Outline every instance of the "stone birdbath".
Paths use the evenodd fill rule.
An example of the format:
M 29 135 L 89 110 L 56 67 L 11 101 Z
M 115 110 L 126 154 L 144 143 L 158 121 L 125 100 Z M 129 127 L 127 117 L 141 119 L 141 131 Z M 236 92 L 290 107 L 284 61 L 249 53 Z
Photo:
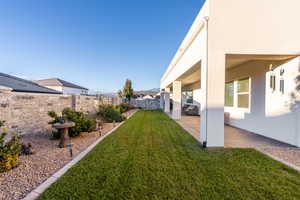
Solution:
M 61 132 L 60 136 L 60 140 L 59 147 L 62 148 L 66 147 L 67 146 L 66 142 L 69 138 L 68 131 L 70 130 L 68 129 L 75 126 L 75 123 L 73 122 L 65 122 L 63 123 L 56 123 L 51 126 L 56 129 Z

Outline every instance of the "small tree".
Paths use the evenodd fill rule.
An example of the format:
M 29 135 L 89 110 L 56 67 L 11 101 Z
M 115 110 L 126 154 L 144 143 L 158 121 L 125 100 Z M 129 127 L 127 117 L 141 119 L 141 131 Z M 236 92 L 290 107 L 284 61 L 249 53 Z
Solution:
M 124 86 L 123 91 L 123 95 L 126 99 L 127 102 L 130 102 L 131 98 L 133 95 L 132 81 L 128 79 L 127 79 Z
M 123 94 L 121 90 L 118 90 L 117 94 L 119 98 L 123 99 L 121 98 L 123 98 Z

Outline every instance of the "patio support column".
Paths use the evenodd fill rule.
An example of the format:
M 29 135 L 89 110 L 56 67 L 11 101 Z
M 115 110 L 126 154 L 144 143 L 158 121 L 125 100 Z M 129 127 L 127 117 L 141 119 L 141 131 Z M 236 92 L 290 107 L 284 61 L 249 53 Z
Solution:
M 213 44 L 213 41 L 210 41 L 209 34 L 209 21 L 208 17 L 205 21 L 206 41 L 205 47 L 202 49 L 207 49 L 203 52 L 203 56 L 201 62 L 201 86 L 202 90 L 201 101 L 201 112 L 200 141 L 208 147 L 224 147 L 224 99 L 225 77 L 225 63 L 226 59 L 224 53 L 217 51 L 212 44 Z
M 181 117 L 181 108 L 182 92 L 181 90 L 182 86 L 181 81 L 174 81 L 173 84 L 173 105 L 172 118 L 176 120 L 180 119 Z
M 200 140 L 202 143 L 206 142 L 207 147 L 224 147 L 224 98 L 225 76 L 225 56 L 219 56 L 215 55 L 210 61 L 210 65 L 202 65 L 201 70 L 201 83 L 203 94 L 201 98 L 201 121 Z
M 165 90 L 164 97 L 164 111 L 167 113 L 171 112 L 170 111 L 170 88 L 166 88 Z
M 297 137 L 296 146 L 299 147 L 300 147 L 300 123 L 297 123 L 297 126 L 296 131 Z M 298 112 L 296 114 L 296 122 L 299 122 L 300 118 L 300 108 L 298 108 Z M 299 103 L 300 105 L 300 102 Z
M 164 110 L 164 91 L 161 91 L 160 96 L 160 109 L 163 110 Z

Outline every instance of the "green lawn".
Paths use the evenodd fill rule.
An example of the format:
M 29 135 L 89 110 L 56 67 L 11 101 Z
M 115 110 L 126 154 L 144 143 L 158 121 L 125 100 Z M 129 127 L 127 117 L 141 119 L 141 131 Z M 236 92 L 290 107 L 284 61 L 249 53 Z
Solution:
M 176 199 L 180 200 L 187 199 L 205 199 L 209 200 L 228 199 L 238 200 L 243 199 L 265 199 L 269 200 L 278 199 L 300 199 L 300 173 L 295 171 L 272 159 L 254 150 L 248 149 L 203 150 L 197 141 L 166 115 L 159 111 L 140 111 L 104 140 L 81 161 L 41 195 L 39 199 L 51 200 L 76 199 L 134 199 L 138 200 L 149 199 Z

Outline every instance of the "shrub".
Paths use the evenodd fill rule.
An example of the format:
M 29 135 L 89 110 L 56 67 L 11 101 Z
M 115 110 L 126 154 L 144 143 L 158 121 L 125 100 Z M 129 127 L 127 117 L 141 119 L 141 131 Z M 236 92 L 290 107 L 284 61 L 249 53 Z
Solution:
M 17 135 L 13 135 L 13 137 L 7 142 L 5 142 L 5 138 L 7 134 L 8 133 L 4 132 L 0 134 L 0 172 L 4 172 L 9 170 L 17 165 L 19 160 L 19 154 L 21 149 L 20 146 L 20 139 Z M 0 126 L 1 128 L 4 124 L 4 121 L 0 121 Z
M 126 119 L 125 118 L 125 117 L 121 115 L 121 113 L 111 105 L 100 105 L 99 108 L 98 116 L 100 116 L 105 122 L 109 122 L 110 123 L 114 121 L 116 122 L 120 122 Z
M 123 113 L 131 109 L 131 106 L 128 104 L 122 103 L 122 104 L 115 106 L 115 109 L 121 113 Z
M 65 121 L 75 122 L 75 126 L 69 129 L 69 135 L 70 137 L 74 137 L 79 136 L 81 132 L 90 132 L 94 130 L 93 128 L 96 121 L 88 119 L 82 112 L 77 112 L 69 108 L 65 108 L 62 113 L 62 117 L 59 116 L 53 111 L 48 112 L 48 115 L 54 119 L 48 123 L 52 124 L 60 122 Z M 60 134 L 57 133 L 52 134 L 56 137 Z

